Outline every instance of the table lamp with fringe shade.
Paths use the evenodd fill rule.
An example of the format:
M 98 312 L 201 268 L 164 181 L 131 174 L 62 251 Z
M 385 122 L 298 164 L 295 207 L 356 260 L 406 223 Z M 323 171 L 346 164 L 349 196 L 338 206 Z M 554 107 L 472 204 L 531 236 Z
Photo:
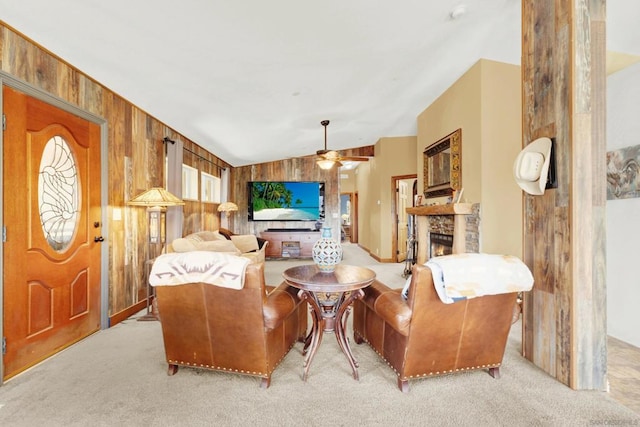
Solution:
M 224 214 L 224 218 L 226 221 L 226 228 L 229 228 L 229 221 L 230 215 L 234 212 L 238 211 L 238 207 L 235 203 L 227 201 L 222 203 L 218 206 L 217 211 L 222 213 Z

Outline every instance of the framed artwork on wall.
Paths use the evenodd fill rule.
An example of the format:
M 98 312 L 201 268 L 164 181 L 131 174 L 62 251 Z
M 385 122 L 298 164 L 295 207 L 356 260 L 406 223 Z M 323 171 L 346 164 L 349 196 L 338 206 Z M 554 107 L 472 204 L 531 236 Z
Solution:
M 607 185 L 607 199 L 611 200 L 640 197 L 640 145 L 637 145 L 608 152 L 606 157 L 607 175 L 606 173 Z

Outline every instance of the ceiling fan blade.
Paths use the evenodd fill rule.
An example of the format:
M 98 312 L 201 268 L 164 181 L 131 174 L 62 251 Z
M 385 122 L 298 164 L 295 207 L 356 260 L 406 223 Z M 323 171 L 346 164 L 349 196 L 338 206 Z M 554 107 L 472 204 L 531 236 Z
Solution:
M 369 161 L 370 158 L 368 157 L 362 157 L 346 156 L 342 156 L 338 158 L 341 161 L 358 161 L 360 162 Z

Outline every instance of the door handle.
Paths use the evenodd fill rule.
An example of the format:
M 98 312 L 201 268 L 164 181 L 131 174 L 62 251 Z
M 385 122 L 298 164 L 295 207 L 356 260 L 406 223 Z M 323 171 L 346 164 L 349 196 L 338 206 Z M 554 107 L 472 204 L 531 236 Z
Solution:
M 101 236 L 97 236 L 95 237 L 94 238 L 94 242 L 103 242 L 104 240 L 105 239 Z

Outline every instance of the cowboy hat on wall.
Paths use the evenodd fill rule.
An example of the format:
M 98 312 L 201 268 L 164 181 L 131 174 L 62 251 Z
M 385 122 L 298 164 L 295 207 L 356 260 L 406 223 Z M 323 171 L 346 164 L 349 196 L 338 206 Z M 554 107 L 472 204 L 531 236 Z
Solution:
M 532 195 L 543 195 L 546 188 L 554 188 L 558 186 L 555 180 L 555 162 L 553 149 L 554 141 L 546 136 L 535 140 L 526 146 L 518 155 L 514 163 L 514 169 L 513 171 L 515 180 L 522 190 Z

